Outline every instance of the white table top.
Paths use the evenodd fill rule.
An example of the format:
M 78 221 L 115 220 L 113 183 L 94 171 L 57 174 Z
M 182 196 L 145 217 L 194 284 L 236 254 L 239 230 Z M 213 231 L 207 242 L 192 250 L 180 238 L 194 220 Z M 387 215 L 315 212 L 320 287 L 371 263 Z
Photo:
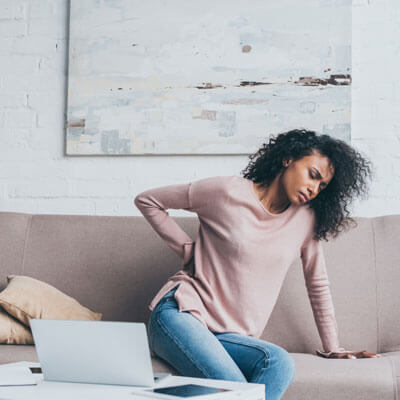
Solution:
M 38 384 L 33 386 L 18 386 L 0 387 L 0 399 L 5 400 L 82 400 L 117 400 L 121 399 L 138 400 L 148 400 L 155 397 L 150 394 L 144 394 L 141 388 L 130 386 L 108 385 L 74 383 L 43 381 L 43 374 L 33 374 Z M 215 387 L 219 387 L 234 390 L 232 392 L 220 393 L 216 395 L 192 397 L 194 399 L 232 399 L 255 400 L 265 400 L 265 388 L 263 384 L 247 383 L 205 379 L 177 376 L 173 375 L 164 379 L 153 387 L 159 387 L 174 386 L 178 384 L 201 384 Z M 4 364 L 0 366 L 0 373 L 2 368 L 13 365 L 23 365 L 29 367 L 40 367 L 39 363 L 23 361 L 18 363 Z M 169 397 L 164 396 L 166 400 Z

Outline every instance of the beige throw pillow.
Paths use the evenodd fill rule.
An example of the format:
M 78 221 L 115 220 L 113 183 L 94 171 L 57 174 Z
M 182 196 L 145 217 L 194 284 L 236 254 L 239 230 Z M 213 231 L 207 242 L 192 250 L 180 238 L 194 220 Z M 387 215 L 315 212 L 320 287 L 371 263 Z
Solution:
M 0 344 L 22 344 L 24 345 L 33 344 L 33 338 L 31 333 L 29 329 L 24 325 L 5 312 L 4 310 L 0 309 Z
M 0 293 L 0 304 L 7 312 L 27 326 L 30 326 L 29 322 L 31 318 L 77 320 L 101 320 L 103 314 L 94 312 L 83 306 L 79 302 L 52 286 L 39 280 L 26 276 L 19 276 L 11 275 L 7 277 L 8 283 L 7 287 Z

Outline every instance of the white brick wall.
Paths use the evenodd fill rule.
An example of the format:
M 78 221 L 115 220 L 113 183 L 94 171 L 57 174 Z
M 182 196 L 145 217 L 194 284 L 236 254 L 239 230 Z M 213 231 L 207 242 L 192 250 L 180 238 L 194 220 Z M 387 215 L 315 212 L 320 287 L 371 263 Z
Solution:
M 65 157 L 64 152 L 64 130 L 67 60 L 67 28 L 68 2 L 64 0 L 1 0 L 0 5 L 0 210 L 42 213 L 117 215 L 140 215 L 132 203 L 136 194 L 148 188 L 175 183 L 181 183 L 207 176 L 239 174 L 248 162 L 247 156 L 175 156 Z M 397 76 L 400 64 L 400 2 L 396 0 L 353 0 L 353 29 L 352 144 L 373 160 L 376 173 L 369 200 L 355 203 L 353 215 L 369 216 L 400 213 L 400 84 Z M 188 215 L 183 211 L 171 211 L 170 215 Z
M 400 35 L 400 2 L 396 0 L 353 0 L 353 26 L 352 31 L 353 45 L 352 128 L 352 144 L 371 158 L 375 166 L 375 178 L 372 185 L 368 201 L 356 202 L 354 208 L 354 215 L 370 216 L 400 213 L 400 82 L 398 76 L 398 72 L 400 68 L 400 44 L 397 39 Z

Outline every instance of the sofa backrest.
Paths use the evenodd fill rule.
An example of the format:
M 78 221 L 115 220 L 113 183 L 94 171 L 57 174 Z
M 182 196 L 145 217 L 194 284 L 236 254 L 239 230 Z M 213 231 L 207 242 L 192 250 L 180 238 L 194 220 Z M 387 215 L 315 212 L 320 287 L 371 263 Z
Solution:
M 180 269 L 181 260 L 158 236 L 143 217 L 124 217 L 61 215 L 36 215 L 0 212 L 0 289 L 5 288 L 7 275 L 13 274 L 28 275 L 51 284 L 94 311 L 103 312 L 103 320 L 130 321 L 139 321 L 147 323 L 149 315 L 148 305 L 158 290 L 170 276 Z M 371 218 L 356 218 L 358 227 L 344 233 L 334 240 L 323 244 L 339 330 L 340 344 L 349 349 L 360 350 L 365 349 L 378 352 L 400 350 L 400 252 L 398 247 L 400 235 L 400 215 Z M 287 275 L 279 297 L 262 337 L 285 348 L 291 352 L 309 353 L 322 348 L 307 295 L 300 260 L 292 265 Z M 174 217 L 177 223 L 195 240 L 199 224 L 197 217 Z
M 358 226 L 323 244 L 331 290 L 339 333 L 340 345 L 351 350 L 367 350 L 375 352 L 400 351 L 400 249 L 399 245 L 400 231 L 400 215 L 393 215 L 370 218 L 355 218 Z M 308 298 L 300 261 L 296 261 L 289 270 L 276 305 L 262 337 L 274 343 L 279 343 L 289 351 L 309 353 L 321 345 Z

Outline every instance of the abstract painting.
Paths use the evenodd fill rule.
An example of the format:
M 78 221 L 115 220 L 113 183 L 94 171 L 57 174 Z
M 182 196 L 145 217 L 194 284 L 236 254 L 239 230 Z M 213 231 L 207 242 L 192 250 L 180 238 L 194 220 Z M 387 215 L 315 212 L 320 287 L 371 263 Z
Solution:
M 311 129 L 349 141 L 351 116 L 351 0 L 254 0 L 250 1 L 138 0 L 70 0 L 68 91 L 66 133 L 66 155 L 213 154 L 250 154 L 257 150 L 269 135 L 296 128 Z

